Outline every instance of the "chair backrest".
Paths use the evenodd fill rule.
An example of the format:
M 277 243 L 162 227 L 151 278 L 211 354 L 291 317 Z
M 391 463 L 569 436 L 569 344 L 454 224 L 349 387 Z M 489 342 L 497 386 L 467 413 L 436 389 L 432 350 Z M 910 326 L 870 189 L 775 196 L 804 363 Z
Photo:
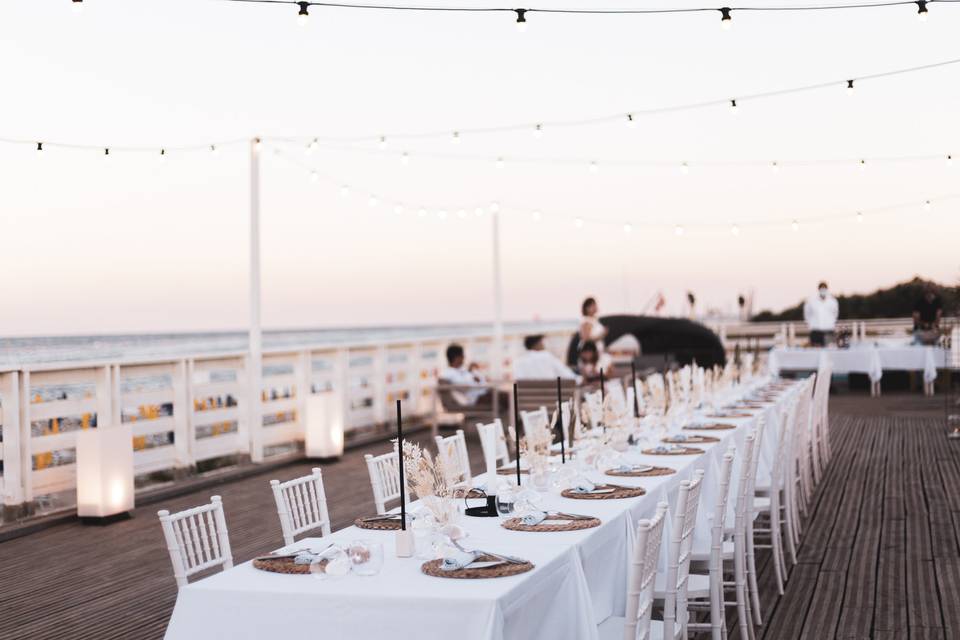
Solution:
M 330 535 L 330 521 L 321 470 L 314 467 L 311 474 L 284 482 L 272 479 L 270 483 L 276 503 L 285 545 L 293 544 L 295 536 L 306 531 L 320 528 L 323 536 Z
M 798 392 L 792 436 L 793 444 L 792 458 L 795 462 L 795 468 L 798 474 L 805 495 L 810 496 L 812 492 L 812 485 L 811 446 L 812 407 L 815 376 L 810 376 L 800 384 L 804 385 Z M 790 469 L 794 469 L 793 462 Z
M 464 430 L 460 429 L 453 435 L 445 437 L 439 436 L 435 437 L 438 454 L 449 474 L 448 481 L 454 484 L 470 485 L 472 478 L 469 456 L 466 445 Z
M 367 466 L 377 512 L 380 516 L 386 513 L 386 502 L 400 498 L 399 468 L 399 457 L 396 450 L 388 453 L 375 456 L 368 454 L 364 456 Z
M 666 578 L 664 604 L 664 638 L 686 638 L 688 617 L 687 598 L 689 571 L 692 552 L 693 534 L 697 518 L 700 492 L 704 471 L 700 469 L 695 471 L 692 479 L 681 482 L 676 506 L 672 521 L 672 526 Z
M 752 510 L 754 502 L 754 494 L 751 488 L 751 471 L 754 467 L 754 460 L 759 457 L 758 429 L 753 429 L 747 434 L 741 456 L 739 474 L 736 484 L 735 523 L 734 530 L 738 538 L 744 536 L 746 519 L 752 516 Z
M 639 521 L 629 569 L 626 608 L 626 617 L 624 629 L 624 640 L 648 640 L 651 616 L 653 610 L 655 581 L 665 519 L 668 509 L 667 502 L 660 502 L 652 519 Z
M 487 460 L 490 453 L 489 448 L 493 447 L 493 458 L 497 466 L 508 466 L 512 462 L 504 433 L 504 429 L 501 421 L 498 417 L 493 422 L 485 424 L 477 422 L 476 427 L 483 451 L 484 460 Z
M 532 429 L 542 428 L 548 426 L 550 421 L 550 414 L 545 406 L 532 411 L 528 411 L 524 410 L 520 412 L 521 420 L 523 427 L 525 433 Z
M 726 519 L 729 501 L 731 475 L 736 451 L 735 446 L 731 445 L 723 456 L 717 483 L 718 494 L 712 517 L 711 532 L 711 570 L 718 570 L 722 568 L 722 553 Z M 751 440 L 748 446 L 752 446 L 752 438 Z
M 586 393 L 583 397 L 583 402 L 586 407 L 587 413 L 592 427 L 596 427 L 602 424 L 603 415 L 602 394 L 598 389 L 597 391 Z
M 211 497 L 211 503 L 172 514 L 166 510 L 159 510 L 158 514 L 171 560 L 178 588 L 187 585 L 189 576 L 212 567 L 221 566 L 224 570 L 233 567 L 233 559 L 220 495 Z

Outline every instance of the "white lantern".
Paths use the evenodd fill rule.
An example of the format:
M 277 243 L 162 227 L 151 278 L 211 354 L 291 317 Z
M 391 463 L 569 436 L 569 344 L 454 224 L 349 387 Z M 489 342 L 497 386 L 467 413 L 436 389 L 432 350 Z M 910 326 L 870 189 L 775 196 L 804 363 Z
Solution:
M 305 430 L 305 452 L 307 457 L 312 459 L 337 458 L 343 454 L 344 446 L 345 408 L 341 392 L 334 390 L 308 396 L 306 403 Z
M 103 427 L 81 431 L 76 434 L 77 510 L 79 517 L 105 518 L 129 512 L 134 508 L 134 467 L 132 433 L 130 424 L 117 427 Z

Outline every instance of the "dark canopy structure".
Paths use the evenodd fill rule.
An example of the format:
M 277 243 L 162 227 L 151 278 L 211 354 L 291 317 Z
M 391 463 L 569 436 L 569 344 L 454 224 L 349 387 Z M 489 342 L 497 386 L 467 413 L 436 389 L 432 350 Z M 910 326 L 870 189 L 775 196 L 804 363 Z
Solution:
M 723 366 L 726 362 L 725 352 L 721 341 L 717 335 L 705 326 L 687 319 L 628 315 L 613 315 L 600 317 L 600 321 L 609 331 L 604 343 L 611 344 L 621 337 L 628 334 L 634 336 L 641 345 L 641 351 L 644 356 L 659 355 L 667 356 L 681 365 L 688 364 L 695 360 L 700 366 L 709 367 L 716 365 Z M 571 365 L 576 363 L 579 346 L 579 335 L 575 333 L 568 348 L 567 359 Z

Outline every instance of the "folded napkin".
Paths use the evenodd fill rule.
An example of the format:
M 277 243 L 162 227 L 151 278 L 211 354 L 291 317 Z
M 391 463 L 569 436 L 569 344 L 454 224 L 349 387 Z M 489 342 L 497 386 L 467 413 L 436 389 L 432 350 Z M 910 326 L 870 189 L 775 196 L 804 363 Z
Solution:
M 571 492 L 576 493 L 591 493 L 596 489 L 596 485 L 586 479 L 579 479 L 571 488 Z
M 446 571 L 452 571 L 464 568 L 473 562 L 477 557 L 477 553 L 473 551 L 467 551 L 451 550 L 444 556 L 440 569 Z
M 688 437 L 686 434 L 676 434 L 668 437 L 669 440 L 675 442 L 683 442 L 687 441 Z
M 530 526 L 535 526 L 543 522 L 547 517 L 547 513 L 542 511 L 536 511 L 526 515 L 522 517 L 521 521 L 523 525 Z
M 653 467 L 649 465 L 636 465 L 622 464 L 614 470 L 621 473 L 625 473 L 644 472 L 649 471 L 653 469 Z
M 658 453 L 667 453 L 671 452 L 676 451 L 679 447 L 672 445 L 659 445 L 652 450 Z
M 320 557 L 318 554 L 315 554 L 307 550 L 305 550 L 297 553 L 297 554 L 294 558 L 294 565 L 311 565 L 314 561 Z

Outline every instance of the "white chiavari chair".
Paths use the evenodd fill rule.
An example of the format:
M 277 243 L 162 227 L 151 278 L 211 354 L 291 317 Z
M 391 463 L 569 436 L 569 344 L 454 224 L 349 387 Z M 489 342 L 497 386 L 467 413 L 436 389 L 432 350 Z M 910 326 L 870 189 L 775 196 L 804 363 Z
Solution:
M 608 617 L 598 628 L 600 640 L 650 640 L 663 634 L 651 634 L 651 618 L 654 602 L 653 594 L 664 525 L 668 510 L 668 503 L 660 502 L 652 519 L 639 521 L 629 564 L 626 606 L 626 617 Z M 662 623 L 657 622 L 658 630 L 662 633 Z
M 768 426 L 763 418 L 759 418 L 756 430 L 755 449 L 749 471 L 748 484 L 744 498 L 746 536 L 745 537 L 745 552 L 747 580 L 752 604 L 753 619 L 757 626 L 762 625 L 757 578 L 754 527 L 754 519 L 753 514 L 754 508 L 756 480 L 760 459 L 762 458 L 763 444 Z
M 382 515 L 386 514 L 386 502 L 400 499 L 399 466 L 399 457 L 395 449 L 394 451 L 376 456 L 368 454 L 364 456 L 367 466 L 374 498 L 377 514 Z
M 825 456 L 827 455 L 826 434 L 827 407 L 832 376 L 832 369 L 829 359 L 822 358 L 817 373 L 812 405 L 811 420 L 811 455 L 814 485 L 819 484 L 822 478 L 825 464 Z
M 735 520 L 733 530 L 733 552 L 731 557 L 734 567 L 734 582 L 733 586 L 740 636 L 745 640 L 753 640 L 755 633 L 753 622 L 752 604 L 749 593 L 748 565 L 746 555 L 752 533 L 747 523 L 752 519 L 751 512 L 753 501 L 751 471 L 754 467 L 754 461 L 760 457 L 760 431 L 755 428 L 746 438 L 740 465 L 740 472 L 737 484 L 737 497 L 735 505 Z
M 175 579 L 179 588 L 187 585 L 189 576 L 213 567 L 220 566 L 225 570 L 233 567 L 233 560 L 224 513 L 220 496 L 211 496 L 211 503 L 171 514 L 168 510 L 159 510 L 158 514 L 173 567 Z
M 436 436 L 435 440 L 439 456 L 450 475 L 448 479 L 454 486 L 470 486 L 472 481 L 469 455 L 467 449 L 464 431 L 460 428 L 455 434 L 447 437 Z
M 314 467 L 311 474 L 284 482 L 271 479 L 270 484 L 275 500 L 285 545 L 292 544 L 296 535 L 311 530 L 320 528 L 323 536 L 331 535 L 330 521 L 321 470 Z
M 713 640 L 721 640 L 726 636 L 725 617 L 726 604 L 724 594 L 724 561 L 732 558 L 733 550 L 732 543 L 725 544 L 725 527 L 730 491 L 730 482 L 735 454 L 735 446 L 730 446 L 723 457 L 717 481 L 717 497 L 711 519 L 711 550 L 706 558 L 696 553 L 692 555 L 691 561 L 695 562 L 706 559 L 709 578 L 709 601 L 692 597 L 688 607 L 692 610 L 705 609 L 709 611 L 709 622 L 688 623 L 688 630 L 695 632 L 710 632 Z
M 550 415 L 546 407 L 541 406 L 540 408 L 532 411 L 525 411 L 523 409 L 520 413 L 522 426 L 523 425 L 524 433 L 531 429 L 538 429 L 549 425 L 550 419 Z
M 797 417 L 793 436 L 794 442 L 794 454 L 799 493 L 798 500 L 798 508 L 800 513 L 806 515 L 808 506 L 813 494 L 813 481 L 811 455 L 811 434 L 813 391 L 815 386 L 816 376 L 810 376 L 803 382 L 804 386 L 798 393 Z M 796 518 L 798 533 L 802 530 L 799 518 Z
M 487 460 L 490 453 L 489 448 L 493 447 L 493 458 L 497 466 L 502 467 L 508 467 L 512 462 L 504 433 L 504 429 L 501 421 L 498 417 L 493 422 L 485 424 L 477 422 L 476 427 L 481 444 L 484 456 L 484 460 Z
M 693 472 L 693 479 L 681 482 L 671 524 L 671 532 L 666 575 L 658 574 L 654 597 L 663 599 L 663 639 L 687 638 L 687 626 L 689 619 L 688 598 L 692 596 L 698 598 L 709 597 L 709 578 L 689 573 L 692 556 L 693 535 L 696 524 L 700 492 L 704 473 L 703 469 Z
M 784 476 L 783 469 L 786 463 L 787 446 L 792 407 L 788 407 L 786 411 L 781 411 L 778 416 L 777 425 L 778 440 L 770 475 L 770 485 L 755 485 L 753 511 L 754 515 L 763 514 L 768 515 L 768 527 L 754 527 L 754 534 L 769 535 L 770 544 L 755 544 L 755 548 L 770 548 L 773 556 L 775 580 L 779 594 L 783 596 L 783 587 L 787 574 L 783 542 L 783 517 L 780 512 L 786 505 L 784 501 Z

